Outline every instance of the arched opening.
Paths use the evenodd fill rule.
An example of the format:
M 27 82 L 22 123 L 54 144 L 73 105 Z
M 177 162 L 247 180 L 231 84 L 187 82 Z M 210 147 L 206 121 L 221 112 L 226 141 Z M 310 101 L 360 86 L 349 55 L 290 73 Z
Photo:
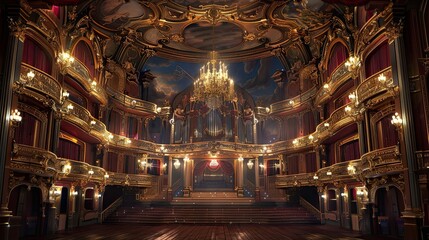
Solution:
M 42 193 L 40 189 L 33 187 L 29 187 L 25 185 L 21 185 L 16 187 L 11 191 L 8 205 L 8 209 L 12 212 L 13 218 L 12 216 L 11 222 L 17 222 L 20 226 L 19 230 L 15 231 L 11 229 L 11 239 L 15 239 L 24 237 L 31 236 L 41 235 L 43 227 L 42 214 Z
M 230 162 L 221 160 L 204 160 L 199 162 L 195 165 L 194 172 L 194 189 L 198 191 L 233 191 L 234 185 L 234 167 Z M 214 162 L 215 161 L 217 162 L 217 164 Z
M 381 188 L 377 189 L 375 196 L 376 209 L 377 213 L 377 222 L 378 232 L 382 235 L 387 235 L 402 236 L 404 231 L 404 224 L 400 213 L 404 211 L 404 203 L 402 194 L 397 187 L 391 187 Z
M 61 193 L 60 206 L 60 212 L 58 226 L 58 230 L 65 230 L 66 228 L 67 220 L 69 193 L 69 189 L 65 187 L 62 187 Z

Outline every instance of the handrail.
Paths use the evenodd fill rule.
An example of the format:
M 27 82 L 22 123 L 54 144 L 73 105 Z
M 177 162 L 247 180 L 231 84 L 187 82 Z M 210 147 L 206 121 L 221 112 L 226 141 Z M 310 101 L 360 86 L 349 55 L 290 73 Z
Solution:
M 106 218 L 112 213 L 121 205 L 122 205 L 123 201 L 123 197 L 120 197 L 111 204 L 104 210 L 100 213 L 99 220 L 100 225 L 102 223 L 103 223 Z
M 319 209 L 318 209 L 310 203 L 304 199 L 304 198 L 300 196 L 299 202 L 301 206 L 305 208 L 314 215 L 315 215 L 318 220 L 321 220 L 322 218 L 322 214 Z

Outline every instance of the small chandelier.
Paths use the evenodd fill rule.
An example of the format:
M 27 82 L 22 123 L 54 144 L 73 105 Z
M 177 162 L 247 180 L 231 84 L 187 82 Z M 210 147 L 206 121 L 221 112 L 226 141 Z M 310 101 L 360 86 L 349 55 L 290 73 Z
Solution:
M 211 168 L 215 168 L 219 166 L 219 165 L 218 161 L 213 159 L 213 161 L 212 159 L 209 165 Z
M 234 83 L 232 79 L 228 75 L 228 70 L 225 64 L 220 61 L 217 61 L 217 54 L 214 50 L 210 54 L 211 60 L 205 65 L 200 69 L 200 74 L 198 79 L 194 83 L 193 96 L 196 101 L 205 102 L 210 109 L 217 109 L 221 106 L 223 102 L 228 101 L 232 101 L 234 97 Z

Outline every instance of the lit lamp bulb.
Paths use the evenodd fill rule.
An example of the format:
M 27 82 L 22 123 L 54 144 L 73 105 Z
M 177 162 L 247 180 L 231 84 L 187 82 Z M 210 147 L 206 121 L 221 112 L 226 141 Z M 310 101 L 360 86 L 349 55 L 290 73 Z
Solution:
M 318 180 L 318 176 L 315 174 L 313 177 L 314 180 Z
M 14 122 L 21 122 L 22 120 L 21 112 L 17 109 L 16 109 L 14 110 L 13 110 L 10 116 L 10 120 Z
M 331 176 L 332 174 L 331 170 L 328 170 L 326 174 L 326 175 Z
M 240 161 L 240 162 L 244 160 L 242 156 L 241 155 L 238 157 L 238 161 Z
M 351 107 L 350 106 L 346 106 L 345 109 L 346 112 L 351 112 Z
M 331 125 L 327 122 L 325 122 L 324 125 L 324 127 L 329 127 Z
M 354 94 L 353 92 L 349 94 L 348 97 L 350 101 L 354 102 L 356 99 L 356 97 L 355 92 Z
M 383 83 L 388 79 L 386 77 L 383 73 L 378 76 L 378 81 L 382 83 Z
M 401 126 L 403 121 L 401 117 L 400 117 L 398 112 L 396 112 L 395 115 L 392 116 L 391 123 L 396 126 L 398 127 Z
M 249 160 L 247 164 L 248 168 L 251 169 L 252 169 L 254 164 L 252 160 Z
M 94 173 L 94 172 L 91 168 L 88 172 L 89 175 L 93 175 Z
M 35 73 L 34 72 L 30 70 L 27 74 L 27 79 L 31 81 L 35 76 Z

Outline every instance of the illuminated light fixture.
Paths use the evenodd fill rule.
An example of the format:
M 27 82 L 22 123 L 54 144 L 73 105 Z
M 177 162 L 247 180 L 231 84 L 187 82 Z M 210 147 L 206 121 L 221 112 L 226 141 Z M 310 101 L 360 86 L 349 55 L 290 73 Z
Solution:
M 350 165 L 347 167 L 347 169 L 350 175 L 351 174 L 355 174 L 356 172 L 356 168 L 354 166 Z
M 324 89 L 327 90 L 329 89 L 329 84 L 327 83 L 326 82 L 323 86 Z
M 323 194 L 320 196 L 324 199 L 327 197 L 325 196 L 327 195 Z
M 247 167 L 250 169 L 252 169 L 254 165 L 253 161 L 250 159 L 249 160 L 247 164 Z
M 156 110 L 157 113 L 159 113 L 163 110 L 162 109 L 161 107 L 157 107 Z
M 173 125 L 174 125 L 175 121 L 174 122 L 174 118 L 171 118 L 169 121 L 170 124 Z
M 361 189 L 359 189 L 356 194 L 359 196 L 363 196 L 364 195 L 364 191 Z
M 76 191 L 74 191 L 72 192 L 71 193 L 72 196 L 77 196 L 78 194 L 78 192 Z
M 59 54 L 57 61 L 60 66 L 60 70 L 63 72 L 69 67 L 72 65 L 75 60 L 73 56 L 67 51 L 68 52 L 63 52 Z
M 254 118 L 254 123 L 255 125 L 258 124 L 259 120 L 256 118 Z
M 130 144 L 131 143 L 131 139 L 127 138 L 126 140 L 125 138 L 125 144 Z
M 161 152 L 164 152 L 165 148 L 164 146 L 161 146 L 160 149 Z
M 219 166 L 219 164 L 217 160 L 213 159 L 214 160 L 211 160 L 209 165 L 211 168 L 215 168 Z
M 260 163 L 262 164 L 259 164 L 260 169 L 261 168 L 264 168 L 265 167 L 264 164 Z
M 347 112 L 351 112 L 351 110 L 352 110 L 350 106 L 346 106 L 344 110 Z
M 397 112 L 392 116 L 391 123 L 391 124 L 398 128 L 399 127 L 402 125 L 403 121 L 401 117 L 400 117 L 398 112 Z
M 16 109 L 12 111 L 10 116 L 10 120 L 13 122 L 18 123 L 22 121 L 22 119 L 21 112 L 17 109 Z
M 131 103 L 132 106 L 134 107 L 136 105 L 137 101 L 136 100 L 132 100 Z
M 311 142 L 314 138 L 314 136 L 313 135 L 309 135 L 308 138 Z
M 70 94 L 67 90 L 63 90 L 62 95 L 63 98 L 68 98 Z
M 351 92 L 348 96 L 349 100 L 353 102 L 356 100 L 356 96 L 354 92 Z
M 385 75 L 383 73 L 378 76 L 378 81 L 382 83 L 386 82 L 387 79 Z
M 332 174 L 331 170 L 328 170 L 326 174 L 326 175 L 331 176 Z
M 355 56 L 350 56 L 348 60 L 345 63 L 346 68 L 347 66 L 348 71 L 353 71 L 360 67 L 361 64 L 360 61 L 359 57 Z
M 314 180 L 318 180 L 318 177 L 316 173 L 313 177 Z
M 266 113 L 270 113 L 271 109 L 268 107 L 265 108 Z
M 186 156 L 182 159 L 187 162 L 187 161 L 191 160 L 190 159 L 188 155 L 184 155 Z
M 27 79 L 31 81 L 35 76 L 35 74 L 31 69 L 27 74 Z
M 108 135 L 108 139 L 113 139 L 113 135 L 111 133 Z
M 210 59 L 200 70 L 199 77 L 194 83 L 193 96 L 196 101 L 205 102 L 210 109 L 217 109 L 226 101 L 232 101 L 234 98 L 234 84 L 233 79 L 229 78 L 227 66 L 222 62 L 217 60 L 217 53 L 213 50 L 210 54 Z
M 62 172 L 67 174 L 71 172 L 71 167 L 70 163 L 68 163 L 64 165 L 63 166 Z
M 175 169 L 178 169 L 180 166 L 181 165 L 179 160 L 177 159 L 176 159 L 173 165 L 174 165 Z
M 347 197 L 347 193 L 341 193 L 341 195 L 340 193 L 341 197 Z
M 91 120 L 90 123 L 90 125 L 95 125 L 96 123 L 96 121 L 95 120 Z
M 324 127 L 329 127 L 331 125 L 327 122 L 325 122 L 324 125 Z
M 88 173 L 90 176 L 94 174 L 94 172 L 91 168 L 88 172 Z
M 93 87 L 96 87 L 97 85 L 97 83 L 94 79 L 91 83 L 92 88 Z
M 293 145 L 298 145 L 298 139 L 295 139 L 292 141 Z
M 294 101 L 293 100 L 289 100 L 289 105 L 293 105 L 294 103 Z
M 244 159 L 241 154 L 238 158 L 238 161 L 243 161 Z
M 73 110 L 74 108 L 75 107 L 71 104 L 70 104 L 68 105 L 67 106 L 67 110 Z
M 106 173 L 104 176 L 105 179 L 108 179 L 109 177 L 110 176 Z

